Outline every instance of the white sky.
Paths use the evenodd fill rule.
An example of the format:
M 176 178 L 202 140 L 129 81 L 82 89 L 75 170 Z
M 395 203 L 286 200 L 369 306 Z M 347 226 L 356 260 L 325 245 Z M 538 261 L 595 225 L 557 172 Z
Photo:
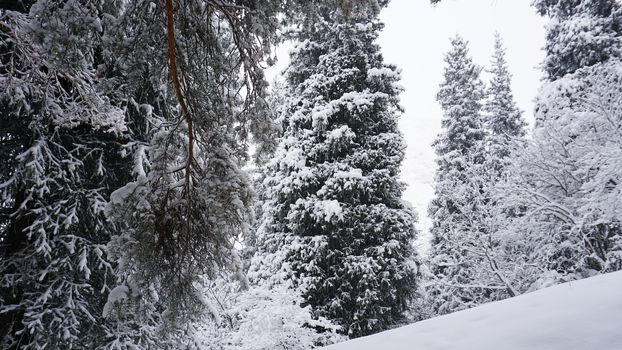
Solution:
M 422 252 L 427 252 L 431 222 L 427 215 L 427 206 L 433 195 L 433 180 L 435 168 L 435 156 L 431 144 L 439 132 L 442 113 L 435 98 L 442 76 L 444 65 L 443 56 L 449 49 L 449 38 L 457 34 L 468 40 L 471 55 L 479 65 L 488 65 L 493 51 L 494 32 L 498 30 L 504 40 L 509 68 L 513 75 L 513 91 L 519 107 L 524 111 L 528 122 L 532 122 L 533 99 L 540 84 L 541 73 L 538 67 L 544 56 L 541 49 L 544 45 L 544 19 L 539 17 L 530 5 L 531 0 L 444 0 L 436 6 L 429 5 L 429 0 L 392 0 L 388 8 L 382 10 L 381 17 L 386 26 L 379 40 L 386 62 L 397 65 L 402 71 L 402 84 L 405 90 L 401 97 L 405 111 L 400 124 L 407 146 L 402 178 L 409 186 L 403 197 L 415 207 L 419 215 L 418 228 L 421 232 L 419 247 Z M 270 80 L 287 66 L 287 45 L 277 51 L 279 62 L 266 73 Z

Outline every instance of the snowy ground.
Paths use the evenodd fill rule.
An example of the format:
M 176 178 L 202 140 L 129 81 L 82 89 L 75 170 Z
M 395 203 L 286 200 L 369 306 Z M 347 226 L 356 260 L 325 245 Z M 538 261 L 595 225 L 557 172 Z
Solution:
M 552 287 L 503 301 L 487 304 L 479 307 L 424 321 L 393 330 L 324 348 L 328 350 L 519 350 L 622 350 L 622 271 Z

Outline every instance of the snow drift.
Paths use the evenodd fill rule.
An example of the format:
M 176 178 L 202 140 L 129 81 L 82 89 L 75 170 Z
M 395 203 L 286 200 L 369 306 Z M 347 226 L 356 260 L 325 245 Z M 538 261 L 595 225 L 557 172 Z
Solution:
M 622 350 L 622 271 L 555 286 L 506 300 L 487 304 L 471 309 L 427 320 L 400 328 L 326 347 L 325 350 L 515 350 Z

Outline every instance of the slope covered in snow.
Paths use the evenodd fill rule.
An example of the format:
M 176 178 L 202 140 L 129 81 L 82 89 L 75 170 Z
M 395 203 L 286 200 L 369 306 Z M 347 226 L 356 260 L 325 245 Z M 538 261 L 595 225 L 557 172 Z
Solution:
M 503 301 L 486 304 L 475 308 L 427 320 L 400 328 L 326 347 L 324 350 L 520 350 L 622 350 L 622 272 L 616 272 L 569 283 L 562 284 Z

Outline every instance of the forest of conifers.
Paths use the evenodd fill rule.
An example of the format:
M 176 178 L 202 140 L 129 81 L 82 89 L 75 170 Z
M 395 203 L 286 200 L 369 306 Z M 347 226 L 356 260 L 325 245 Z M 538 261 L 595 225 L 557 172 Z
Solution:
M 467 40 L 455 35 L 445 58 L 445 69 L 436 99 L 443 110 L 442 130 L 433 145 L 437 155 L 434 198 L 427 212 L 433 221 L 431 249 L 424 257 L 412 245 L 419 234 L 416 213 L 402 197 L 406 184 L 399 178 L 406 145 L 397 123 L 402 113 L 399 68 L 384 61 L 377 39 L 383 26 L 378 16 L 389 0 L 1 0 L 0 9 L 0 349 L 138 349 L 303 350 L 335 343 L 562 283 L 622 269 L 622 5 L 616 0 L 532 0 L 533 9 L 547 18 L 544 77 L 535 101 L 534 126 L 529 128 L 514 99 L 503 39 L 497 35 L 491 63 L 484 69 L 470 57 Z M 275 48 L 286 40 L 294 44 L 282 83 L 268 84 L 264 72 L 275 61 Z

